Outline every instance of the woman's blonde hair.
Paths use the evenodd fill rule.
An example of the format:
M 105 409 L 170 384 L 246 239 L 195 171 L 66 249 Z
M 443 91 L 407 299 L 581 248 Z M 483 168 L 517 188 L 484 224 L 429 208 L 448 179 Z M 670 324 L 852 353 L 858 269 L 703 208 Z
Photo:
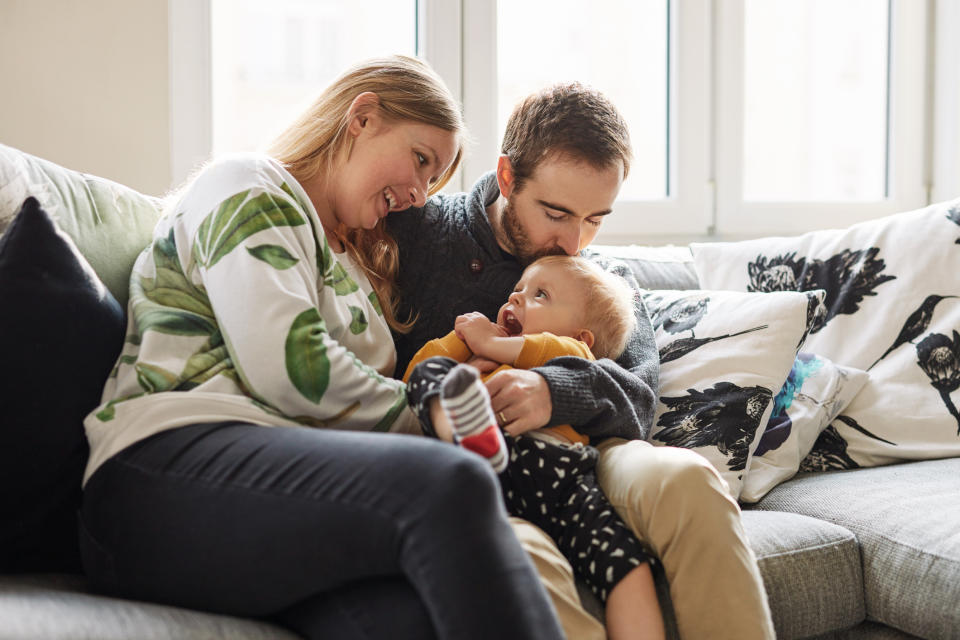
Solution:
M 540 258 L 530 265 L 557 265 L 564 269 L 571 280 L 581 286 L 584 292 L 582 302 L 584 327 L 594 333 L 594 343 L 590 350 L 596 358 L 617 359 L 623 352 L 629 338 L 636 326 L 635 305 L 636 294 L 624 278 L 603 269 L 588 259 L 579 256 L 551 255 Z
M 429 65 L 418 59 L 400 55 L 364 61 L 343 73 L 267 147 L 267 153 L 279 161 L 302 183 L 321 173 L 329 176 L 335 159 L 353 141 L 348 132 L 350 108 L 355 98 L 366 91 L 376 94 L 381 115 L 389 122 L 410 121 L 438 127 L 454 133 L 457 139 L 457 151 L 451 165 L 430 188 L 428 195 L 433 195 L 449 181 L 462 159 L 466 131 L 458 104 L 440 78 Z M 412 326 L 413 320 L 400 321 L 396 317 L 397 296 L 394 288 L 398 269 L 398 247 L 381 222 L 372 229 L 348 229 L 342 225 L 336 232 L 350 255 L 365 270 L 378 297 L 385 318 L 391 327 L 400 332 L 407 332 Z

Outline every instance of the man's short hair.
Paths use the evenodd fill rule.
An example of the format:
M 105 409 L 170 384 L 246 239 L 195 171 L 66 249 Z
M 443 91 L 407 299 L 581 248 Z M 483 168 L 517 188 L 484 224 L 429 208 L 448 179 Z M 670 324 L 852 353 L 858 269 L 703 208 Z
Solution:
M 604 169 L 622 161 L 624 179 L 628 176 L 632 154 L 627 123 L 612 103 L 598 91 L 576 82 L 554 85 L 526 97 L 515 107 L 507 123 L 500 152 L 510 159 L 517 188 L 521 188 L 543 159 L 556 154 L 566 154 L 576 160 L 585 162 L 597 169 Z
M 582 300 L 584 326 L 594 334 L 594 343 L 591 350 L 595 357 L 615 359 L 622 354 L 630 337 L 636 326 L 635 303 L 636 293 L 624 278 L 603 269 L 592 261 L 580 256 L 553 255 L 540 258 L 532 264 L 561 266 L 571 281 L 581 286 L 584 292 Z

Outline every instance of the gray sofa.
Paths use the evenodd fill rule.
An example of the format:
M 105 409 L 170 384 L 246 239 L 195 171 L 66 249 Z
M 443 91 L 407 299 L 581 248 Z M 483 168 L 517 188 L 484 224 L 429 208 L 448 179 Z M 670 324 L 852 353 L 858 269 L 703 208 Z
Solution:
M 779 638 L 960 638 L 960 459 L 954 458 L 874 468 L 800 475 L 776 487 L 760 503 L 744 508 L 743 520 L 763 576 Z M 80 574 L 12 574 L 0 576 L 0 639 L 207 638 L 295 638 L 291 633 L 268 623 L 102 596 L 93 592 Z M 0 144 L 0 233 L 27 195 L 34 195 L 72 239 L 116 298 L 125 306 L 127 276 L 159 213 L 158 202 L 115 183 L 77 173 Z M 638 274 L 648 288 L 694 288 L 698 282 L 688 252 L 673 248 L 645 250 L 643 258 L 631 257 Z M 588 606 L 599 611 L 597 603 L 586 596 Z

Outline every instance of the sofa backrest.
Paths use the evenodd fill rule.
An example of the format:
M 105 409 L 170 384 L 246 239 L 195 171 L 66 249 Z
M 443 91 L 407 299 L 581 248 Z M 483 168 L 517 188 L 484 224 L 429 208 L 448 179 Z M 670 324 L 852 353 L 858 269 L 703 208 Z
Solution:
M 686 246 L 667 245 L 662 246 L 626 245 L 590 245 L 589 250 L 610 258 L 621 260 L 629 266 L 641 287 L 651 290 L 670 289 L 686 290 L 699 288 L 699 281 L 690 249 Z
M 28 196 L 34 196 L 57 223 L 60 229 L 69 235 L 122 307 L 126 308 L 130 273 L 137 255 L 149 244 L 153 229 L 161 214 L 161 200 L 140 193 L 126 186 L 98 177 L 71 170 L 0 143 L 0 233 L 5 229 Z

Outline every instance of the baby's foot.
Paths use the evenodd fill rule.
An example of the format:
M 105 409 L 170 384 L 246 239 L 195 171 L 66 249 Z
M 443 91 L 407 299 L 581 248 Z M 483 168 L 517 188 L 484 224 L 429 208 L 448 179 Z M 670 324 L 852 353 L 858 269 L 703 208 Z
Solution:
M 496 473 L 502 472 L 507 466 L 507 456 L 506 445 L 492 409 L 488 392 L 478 376 L 475 368 L 461 364 L 453 368 L 443 380 L 441 394 L 441 406 L 449 418 L 460 445 L 480 455 L 489 461 Z

